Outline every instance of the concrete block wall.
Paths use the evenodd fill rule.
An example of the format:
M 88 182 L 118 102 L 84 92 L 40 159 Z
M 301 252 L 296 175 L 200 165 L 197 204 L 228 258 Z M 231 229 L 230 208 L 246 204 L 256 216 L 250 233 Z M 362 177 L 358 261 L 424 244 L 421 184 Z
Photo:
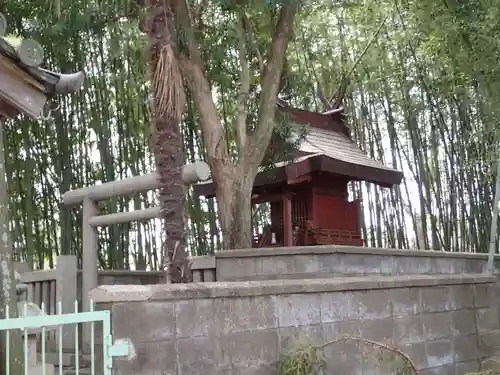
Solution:
M 164 374 L 187 375 L 275 375 L 277 361 L 293 337 L 301 337 L 318 344 L 348 334 L 374 340 L 391 339 L 394 344 L 412 357 L 423 375 L 460 375 L 480 369 L 480 364 L 494 355 L 500 342 L 499 321 L 496 306 L 496 278 L 482 275 L 443 275 L 437 276 L 396 276 L 348 277 L 333 279 L 200 283 L 177 285 L 123 286 L 101 286 L 90 293 L 98 308 L 111 310 L 113 339 L 129 343 L 130 353 L 128 358 L 117 358 L 114 362 L 114 375 L 141 375 Z M 376 375 L 386 373 L 368 358 L 364 357 L 356 344 L 330 346 L 325 352 L 328 365 L 336 375 Z
M 140 271 L 118 270 L 99 270 L 98 275 L 98 285 L 142 285 L 155 284 L 160 283 L 162 279 L 163 273 L 162 271 Z
M 454 253 L 438 251 L 409 250 L 327 245 L 323 246 L 265 248 L 259 249 L 224 251 L 216 254 L 216 281 L 237 281 L 283 279 L 326 278 L 340 276 L 385 275 L 410 275 L 425 274 L 429 275 L 448 274 L 478 273 L 482 272 L 487 262 L 487 254 L 461 253 Z M 500 268 L 500 257 L 497 257 L 497 267 Z

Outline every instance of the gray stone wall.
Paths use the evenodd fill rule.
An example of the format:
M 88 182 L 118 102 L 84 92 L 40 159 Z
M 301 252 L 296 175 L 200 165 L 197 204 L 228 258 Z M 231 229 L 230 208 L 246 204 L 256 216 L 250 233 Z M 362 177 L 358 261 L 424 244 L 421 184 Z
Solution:
M 98 274 L 98 281 L 99 285 L 141 285 L 156 284 L 161 282 L 163 274 L 163 272 L 159 271 L 139 271 L 117 270 L 100 270 Z
M 496 286 L 494 278 L 482 275 L 464 275 L 430 276 L 419 275 L 415 276 L 398 276 L 348 277 L 333 279 L 200 283 L 179 285 L 123 286 L 101 286 L 91 292 L 91 298 L 97 302 L 98 308 L 111 310 L 113 339 L 129 342 L 130 353 L 128 358 L 117 358 L 114 362 L 114 375 L 142 375 L 165 374 L 188 375 L 275 375 L 278 359 L 293 337 L 305 339 L 313 343 L 321 343 L 347 334 L 374 340 L 390 339 L 399 348 L 411 356 L 424 375 L 459 375 L 478 370 L 481 362 L 491 357 L 500 341 L 499 321 L 496 306 Z M 373 357 L 364 357 L 356 344 L 330 346 L 325 352 L 330 372 L 339 375 L 375 375 L 388 373 L 373 363 Z
M 425 274 L 429 275 L 446 274 L 480 273 L 486 265 L 487 259 L 487 254 L 461 253 L 455 253 L 436 251 L 389 249 L 346 246 L 328 246 L 296 247 L 225 251 L 216 254 L 216 281 L 239 281 L 281 279 L 326 278 L 336 276 L 387 275 L 410 275 Z M 500 258 L 497 257 L 497 267 L 500 267 Z

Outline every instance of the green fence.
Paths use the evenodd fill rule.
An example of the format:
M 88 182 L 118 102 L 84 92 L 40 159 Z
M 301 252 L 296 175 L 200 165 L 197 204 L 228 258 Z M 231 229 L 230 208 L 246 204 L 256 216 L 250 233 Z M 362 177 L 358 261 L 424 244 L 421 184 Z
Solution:
M 4 345 L 5 375 L 20 375 L 11 370 L 11 359 L 14 355 L 11 345 L 13 334 L 20 334 L 23 342 L 23 349 L 24 375 L 65 375 L 69 373 L 77 375 L 89 374 L 94 375 L 112 375 L 113 357 L 128 355 L 128 344 L 113 345 L 111 329 L 111 316 L 109 311 L 93 311 L 93 303 L 89 312 L 78 312 L 78 302 L 75 302 L 74 313 L 61 314 L 62 305 L 59 301 L 56 315 L 48 315 L 44 313 L 45 307 L 42 303 L 41 309 L 33 303 L 19 302 L 20 317 L 0 320 L 0 332 L 4 334 L 5 341 Z M 68 353 L 63 346 L 63 336 L 65 331 L 74 330 L 74 345 L 71 350 L 75 353 Z M 81 329 L 90 330 L 90 342 L 82 347 L 80 336 Z M 50 345 L 50 337 L 54 339 L 55 345 Z M 86 351 L 85 360 L 81 353 Z M 73 363 L 68 363 L 68 356 Z M 73 368 L 68 372 L 68 365 Z M 6 316 L 10 315 L 7 308 Z M 48 354 L 53 354 L 49 359 Z

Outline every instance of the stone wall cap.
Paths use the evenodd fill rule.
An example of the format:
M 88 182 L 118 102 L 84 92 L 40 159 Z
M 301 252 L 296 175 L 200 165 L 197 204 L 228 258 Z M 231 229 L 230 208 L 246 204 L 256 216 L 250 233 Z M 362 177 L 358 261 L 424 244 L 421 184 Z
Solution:
M 206 282 L 183 284 L 129 285 L 102 285 L 91 291 L 89 295 L 90 299 L 97 303 L 124 302 L 135 302 L 155 300 L 174 300 L 252 296 L 290 294 L 331 292 L 416 287 L 469 284 L 496 283 L 496 277 L 484 274 L 463 274 L 461 275 L 432 275 L 382 276 L 347 277 L 323 279 L 251 281 L 243 282 Z
M 338 253 L 347 254 L 380 255 L 426 257 L 459 258 L 478 259 L 487 259 L 489 255 L 481 253 L 451 252 L 431 250 L 415 250 L 388 248 L 377 248 L 353 246 L 331 245 L 320 245 L 316 246 L 279 247 L 231 250 L 216 252 L 215 258 L 237 258 L 260 257 L 295 255 L 332 254 Z M 498 255 L 495 258 L 500 259 Z

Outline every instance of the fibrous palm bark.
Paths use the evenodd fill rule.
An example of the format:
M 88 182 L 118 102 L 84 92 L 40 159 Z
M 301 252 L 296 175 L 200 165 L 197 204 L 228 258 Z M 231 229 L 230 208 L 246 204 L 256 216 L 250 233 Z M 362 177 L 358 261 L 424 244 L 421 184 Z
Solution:
M 185 227 L 186 205 L 184 187 L 181 176 L 181 171 L 184 164 L 183 149 L 183 142 L 180 130 L 180 123 L 182 112 L 185 102 L 183 83 L 171 44 L 168 20 L 168 2 L 160 0 L 150 0 L 148 12 L 149 18 L 147 27 L 150 38 L 151 58 L 151 64 L 153 75 L 154 99 L 154 149 L 158 171 L 160 175 L 162 186 L 160 193 L 160 200 L 165 238 L 163 253 L 165 276 L 165 282 L 184 282 L 189 280 L 189 272 L 185 242 Z

